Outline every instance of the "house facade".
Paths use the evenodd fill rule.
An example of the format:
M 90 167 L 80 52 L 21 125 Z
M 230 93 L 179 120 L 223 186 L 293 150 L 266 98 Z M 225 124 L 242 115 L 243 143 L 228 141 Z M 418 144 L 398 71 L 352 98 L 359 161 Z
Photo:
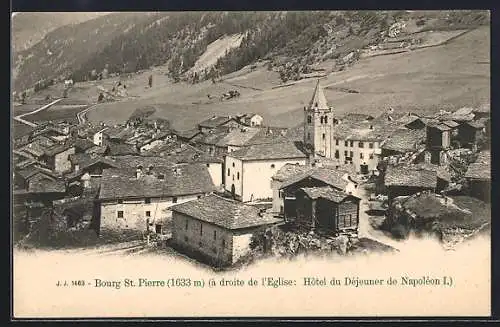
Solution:
M 225 161 L 225 190 L 231 193 L 235 199 L 245 202 L 261 199 L 271 199 L 273 194 L 271 187 L 271 177 L 286 164 L 292 164 L 305 165 L 307 160 L 306 155 L 302 152 L 292 143 L 276 143 L 274 144 L 263 144 L 250 146 L 227 154 Z
M 43 159 L 48 167 L 56 172 L 60 173 L 64 173 L 70 171 L 72 167 L 70 159 L 70 155 L 75 154 L 75 147 L 71 145 L 57 145 L 53 147 L 48 149 L 44 153 Z
M 194 256 L 216 266 L 228 266 L 235 263 L 250 251 L 250 243 L 255 232 L 282 221 L 271 217 L 262 215 L 258 209 L 252 206 L 211 194 L 205 197 L 171 207 L 173 217 L 172 240 L 181 252 Z
M 99 197 L 100 211 L 100 233 L 120 233 L 124 231 L 134 231 L 138 233 L 153 231 L 159 234 L 165 234 L 170 226 L 172 213 L 167 209 L 172 205 L 185 202 L 199 198 L 215 190 L 210 176 L 205 166 L 196 164 L 178 165 L 172 167 L 161 167 L 147 168 L 139 167 L 135 170 L 127 169 L 107 169 L 103 172 Z

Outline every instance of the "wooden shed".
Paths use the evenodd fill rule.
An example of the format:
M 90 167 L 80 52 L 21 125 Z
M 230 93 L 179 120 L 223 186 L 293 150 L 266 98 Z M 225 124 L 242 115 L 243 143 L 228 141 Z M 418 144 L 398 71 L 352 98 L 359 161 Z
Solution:
M 360 198 L 335 189 L 329 186 L 323 187 L 307 187 L 301 188 L 296 191 L 296 203 L 295 207 L 296 211 L 294 215 L 290 211 L 285 209 L 287 221 L 294 221 L 296 225 L 306 226 L 312 229 L 320 230 L 326 234 L 357 233 L 359 222 L 359 208 Z

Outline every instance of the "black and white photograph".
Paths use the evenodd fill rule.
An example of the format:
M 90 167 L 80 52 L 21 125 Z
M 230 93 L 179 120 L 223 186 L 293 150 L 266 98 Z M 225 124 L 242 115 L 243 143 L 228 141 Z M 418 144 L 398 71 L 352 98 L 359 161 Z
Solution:
M 490 316 L 491 231 L 490 12 L 485 10 L 324 10 L 302 11 L 16 12 L 11 15 L 11 221 L 13 268 L 13 318 L 263 317 L 428 316 Z

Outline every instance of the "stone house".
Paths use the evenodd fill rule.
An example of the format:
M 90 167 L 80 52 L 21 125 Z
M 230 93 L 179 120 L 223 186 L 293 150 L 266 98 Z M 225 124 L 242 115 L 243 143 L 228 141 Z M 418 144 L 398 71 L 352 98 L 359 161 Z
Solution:
M 43 160 L 48 167 L 56 172 L 60 173 L 64 173 L 70 171 L 72 167 L 70 159 L 70 155 L 75 154 L 75 149 L 74 145 L 68 144 L 62 145 L 56 145 L 52 147 L 45 150 L 44 153 Z
M 390 203 L 395 197 L 402 196 L 406 196 L 425 191 L 437 192 L 436 191 L 438 184 L 437 171 L 416 168 L 412 168 L 405 166 L 388 166 L 384 175 L 384 186 Z
M 458 129 L 458 137 L 461 147 L 476 150 L 482 135 L 485 130 L 485 121 L 469 121 L 471 122 L 466 122 L 460 125 Z
M 114 169 L 105 169 L 102 174 L 100 190 L 98 201 L 100 205 L 100 233 L 119 233 L 133 231 L 138 233 L 153 231 L 159 234 L 166 233 L 171 222 L 171 211 L 167 210 L 172 205 L 189 201 L 203 196 L 215 190 L 211 177 L 205 165 L 199 164 L 179 164 L 170 166 L 139 166 L 135 169 L 128 168 Z
M 238 118 L 244 125 L 252 127 L 258 126 L 262 126 L 263 121 L 263 117 L 261 115 L 253 113 L 247 113 Z
M 292 164 L 305 165 L 308 157 L 301 151 L 297 147 L 293 142 L 287 142 L 285 143 L 274 143 L 254 145 L 246 147 L 227 154 L 225 158 L 225 190 L 231 193 L 234 198 L 243 202 L 253 201 L 259 199 L 268 199 L 272 198 L 271 179 L 274 174 L 286 164 Z
M 173 206 L 169 209 L 173 210 L 173 221 L 172 238 L 173 242 L 181 251 L 217 266 L 228 266 L 235 263 L 249 252 L 251 240 L 255 232 L 274 224 L 281 222 L 281 220 L 262 214 L 258 208 L 212 194 L 202 198 Z
M 213 130 L 221 128 L 236 128 L 242 126 L 242 124 L 238 120 L 233 117 L 229 116 L 219 116 L 215 115 L 210 118 L 203 121 L 198 124 L 198 129 L 203 133 L 207 133 Z

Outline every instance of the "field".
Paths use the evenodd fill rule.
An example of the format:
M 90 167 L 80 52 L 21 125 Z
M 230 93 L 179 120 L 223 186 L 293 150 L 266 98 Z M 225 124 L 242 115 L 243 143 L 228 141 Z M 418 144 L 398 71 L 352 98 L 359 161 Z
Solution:
M 443 45 L 416 50 L 404 53 L 363 59 L 344 71 L 332 73 L 321 80 L 329 103 L 339 115 L 349 112 L 359 112 L 377 114 L 390 108 L 419 112 L 458 108 L 464 106 L 476 106 L 490 101 L 490 32 L 488 27 L 482 27 L 458 37 Z M 316 79 L 308 79 L 295 82 L 291 86 L 279 87 L 279 75 L 266 69 L 265 65 L 260 65 L 252 71 L 248 68 L 226 76 L 223 82 L 215 84 L 209 81 L 193 85 L 182 83 L 172 84 L 165 75 L 166 67 L 158 67 L 124 79 L 130 97 L 121 101 L 99 105 L 88 113 L 89 120 L 113 123 L 125 121 L 136 108 L 154 104 L 157 108 L 156 116 L 171 119 L 174 128 L 183 129 L 191 128 L 195 123 L 214 114 L 249 112 L 259 113 L 263 116 L 267 124 L 286 127 L 296 126 L 302 119 L 302 108 L 310 99 Z M 73 90 L 69 97 L 81 100 L 97 97 L 97 83 L 109 88 L 118 78 L 102 81 L 77 84 L 81 91 Z M 222 101 L 217 97 L 231 89 L 237 90 L 242 94 L 239 98 Z M 146 88 L 147 80 L 152 73 L 154 82 L 152 88 Z M 334 63 L 326 61 L 321 66 L 328 70 Z M 354 89 L 360 93 L 346 93 L 340 89 Z

